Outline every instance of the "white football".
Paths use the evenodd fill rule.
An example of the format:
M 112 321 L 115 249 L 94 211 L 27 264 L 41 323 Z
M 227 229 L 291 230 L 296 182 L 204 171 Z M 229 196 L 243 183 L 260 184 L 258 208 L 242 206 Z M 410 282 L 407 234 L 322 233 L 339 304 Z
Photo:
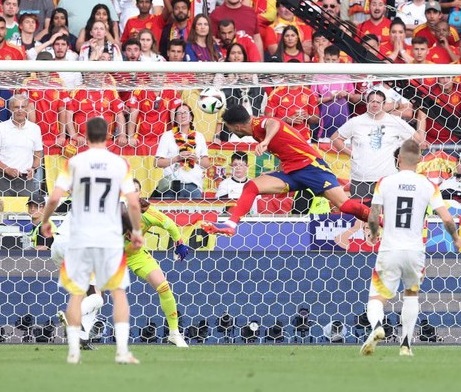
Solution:
M 217 112 L 224 107 L 226 99 L 224 93 L 220 90 L 216 88 L 212 87 L 208 87 L 203 90 L 200 94 L 197 104 L 200 109 L 204 112 L 210 114 L 218 113 Z

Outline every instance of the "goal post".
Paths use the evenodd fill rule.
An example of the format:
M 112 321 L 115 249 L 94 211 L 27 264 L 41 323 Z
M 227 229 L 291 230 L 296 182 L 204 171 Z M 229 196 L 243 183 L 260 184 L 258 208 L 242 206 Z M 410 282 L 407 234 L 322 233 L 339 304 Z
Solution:
M 181 326 L 190 343 L 293 343 L 308 344 L 335 342 L 362 343 L 369 328 L 363 317 L 376 250 L 366 240 L 367 230 L 351 216 L 339 214 L 324 199 L 292 194 L 262 197 L 238 227 L 236 235 L 229 238 L 206 234 L 200 227 L 200 220 L 224 221 L 235 200 L 215 198 L 219 183 L 233 175 L 232 156 L 236 151 L 247 153 L 248 177 L 254 177 L 277 167 L 278 160 L 268 153 L 256 157 L 253 143 L 230 140 L 228 135 L 218 142 L 214 137 L 222 121 L 222 112 L 207 115 L 196 105 L 200 91 L 211 86 L 222 89 L 229 104 L 244 103 L 255 116 L 270 113 L 281 118 L 291 117 L 293 109 L 305 110 L 300 105 L 315 105 L 321 93 L 337 93 L 332 84 L 348 91 L 348 118 L 364 112 L 364 96 L 384 81 L 392 88 L 395 105 L 413 127 L 422 126 L 414 113 L 420 110 L 425 113 L 426 134 L 433 130 L 434 141 L 427 143 L 419 170 L 438 184 L 455 176 L 459 162 L 458 142 L 461 94 L 461 65 L 355 64 L 117 62 L 1 61 L 0 66 L 0 90 L 9 92 L 1 102 L 6 111 L 8 97 L 15 92 L 27 95 L 33 103 L 34 118 L 50 145 L 46 146 L 42 177 L 35 178 L 44 191 L 51 191 L 59 169 L 70 155 L 67 142 L 59 145 L 48 134 L 46 111 L 70 110 L 76 128 L 86 113 L 82 103 L 92 102 L 91 115 L 113 116 L 113 136 L 109 148 L 129 160 L 135 177 L 142 182 L 142 197 L 150 197 L 163 177 L 163 170 L 155 167 L 155 153 L 159 141 L 148 142 L 150 134 L 171 129 L 175 100 L 187 103 L 193 111 L 195 129 L 204 135 L 212 165 L 204 172 L 203 197 L 193 200 L 151 198 L 151 202 L 175 221 L 192 251 L 185 263 L 174 262 L 171 239 L 164 230 L 154 227 L 145 239 L 172 286 L 181 316 Z M 26 232 L 31 223 L 26 206 L 27 196 L 0 196 L 4 226 L 0 226 L 1 254 L 0 273 L 0 343 L 34 342 L 59 343 L 64 341 L 63 329 L 58 326 L 56 312 L 65 308 L 67 295 L 57 284 L 57 271 L 50 259 L 49 251 L 31 251 Z M 425 228 L 427 273 L 420 296 L 421 308 L 415 340 L 420 343 L 433 342 L 461 343 L 461 295 L 458 283 L 461 275 L 456 253 L 438 217 L 429 215 Z M 153 334 L 149 342 L 164 342 L 168 332 L 156 293 L 147 283 L 132 275 L 132 284 L 128 290 L 131 309 L 131 339 L 136 342 L 145 342 L 146 326 Z M 347 191 L 352 167 L 349 157 L 331 148 L 326 130 L 335 120 L 326 108 L 312 107 L 313 117 L 319 117 L 318 124 L 309 124 L 312 144 L 321 153 Z M 105 300 L 94 335 L 96 342 L 113 343 L 110 300 L 105 294 Z M 389 341 L 394 342 L 400 327 L 401 301 L 399 296 L 385 307 Z M 84 84 L 73 88 L 46 78 L 49 74 L 82 72 Z M 125 120 L 124 133 L 133 128 L 137 143 L 119 146 L 115 138 L 122 130 L 115 118 L 120 112 Z M 451 212 L 458 220 L 461 206 L 455 199 L 446 200 Z M 69 125 L 56 116 L 58 130 L 69 133 Z M 128 128 L 134 110 L 147 112 Z M 441 130 L 454 137 L 449 143 L 438 140 Z M 448 93 L 443 88 L 445 78 L 456 87 Z M 162 125 L 142 132 L 142 123 Z M 105 90 L 114 92 L 92 100 L 97 94 Z M 103 73 L 111 76 L 103 79 L 94 76 Z M 59 226 L 62 215 L 53 217 Z

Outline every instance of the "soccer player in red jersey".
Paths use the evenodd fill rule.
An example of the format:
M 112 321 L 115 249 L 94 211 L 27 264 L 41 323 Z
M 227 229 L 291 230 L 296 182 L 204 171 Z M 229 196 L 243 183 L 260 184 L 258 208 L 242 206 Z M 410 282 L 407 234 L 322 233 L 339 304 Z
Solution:
M 242 216 L 248 213 L 256 197 L 261 194 L 278 194 L 310 188 L 315 195 L 321 194 L 332 202 L 341 212 L 354 215 L 361 220 L 366 221 L 369 213 L 369 208 L 355 200 L 349 199 L 332 171 L 316 150 L 308 144 L 298 131 L 281 120 L 270 117 L 255 118 L 249 115 L 245 108 L 240 104 L 227 109 L 222 117 L 230 132 L 240 137 L 251 136 L 258 141 L 255 152 L 258 156 L 267 151 L 273 154 L 280 160 L 281 170 L 261 175 L 246 183 L 235 207 L 231 209 L 230 219 L 223 223 L 203 222 L 202 227 L 208 234 L 221 234 L 231 236 L 235 233 L 235 229 Z

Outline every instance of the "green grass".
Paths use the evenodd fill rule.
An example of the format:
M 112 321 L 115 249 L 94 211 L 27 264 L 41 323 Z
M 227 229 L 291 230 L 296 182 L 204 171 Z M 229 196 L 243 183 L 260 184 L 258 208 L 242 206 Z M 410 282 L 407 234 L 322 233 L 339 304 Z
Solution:
M 418 346 L 414 348 L 415 358 L 398 357 L 398 346 L 379 346 L 373 357 L 362 357 L 358 355 L 359 346 L 304 346 L 240 345 L 192 346 L 186 350 L 164 345 L 138 345 L 130 347 L 142 363 L 138 366 L 123 366 L 114 364 L 114 345 L 99 346 L 99 351 L 82 352 L 82 365 L 69 365 L 65 362 L 67 347 L 63 345 L 15 345 L 1 344 L 0 349 L 0 381 L 1 391 L 75 392 L 110 391 L 143 392 L 161 391 L 166 392 L 215 392 L 315 392 L 319 391 L 356 392 L 398 392 L 402 391 L 453 392 L 460 390 L 459 381 L 461 357 L 461 347 L 451 346 Z

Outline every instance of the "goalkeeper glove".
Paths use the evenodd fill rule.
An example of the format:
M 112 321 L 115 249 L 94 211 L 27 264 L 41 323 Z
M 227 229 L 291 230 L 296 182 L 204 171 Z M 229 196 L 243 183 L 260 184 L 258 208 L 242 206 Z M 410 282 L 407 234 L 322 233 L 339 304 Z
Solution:
M 179 260 L 182 261 L 185 259 L 189 252 L 189 250 L 188 246 L 184 245 L 181 239 L 175 243 L 175 249 L 174 253 L 177 255 Z

